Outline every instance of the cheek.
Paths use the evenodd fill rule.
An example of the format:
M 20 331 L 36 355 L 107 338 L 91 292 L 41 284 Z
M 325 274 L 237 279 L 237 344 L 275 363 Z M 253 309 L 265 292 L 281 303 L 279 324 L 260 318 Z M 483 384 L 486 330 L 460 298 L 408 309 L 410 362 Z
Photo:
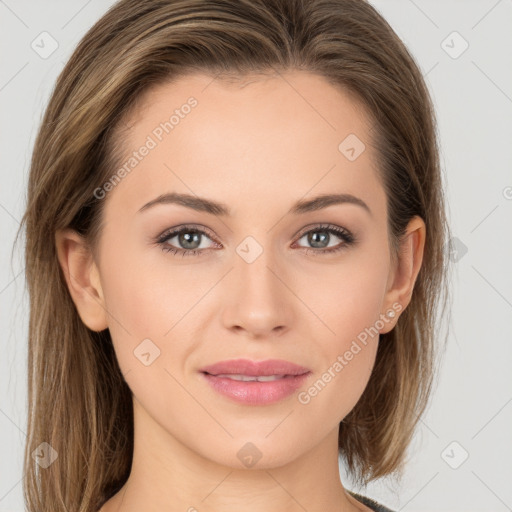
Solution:
M 158 247 L 144 248 L 124 242 L 121 236 L 104 248 L 102 260 L 102 284 L 106 308 L 109 314 L 109 329 L 123 375 L 132 372 L 127 380 L 136 382 L 141 371 L 150 380 L 141 383 L 146 386 L 153 377 L 151 369 L 175 368 L 195 348 L 195 341 L 190 339 L 190 325 L 201 325 L 202 300 L 214 284 L 217 278 L 208 265 L 178 265 L 172 262 L 172 255 L 164 253 Z M 143 359 L 155 360 L 149 367 L 144 366 Z M 172 355 L 168 349 L 172 342 Z M 149 352 L 149 356 L 140 357 Z
M 103 253 L 101 268 L 102 272 L 102 283 L 107 310 L 113 315 L 111 322 L 117 330 L 120 322 L 127 331 L 148 337 L 162 337 L 207 290 L 209 281 L 198 275 L 198 265 L 176 264 L 180 258 L 173 259 L 172 254 L 166 254 L 157 246 L 153 246 L 148 242 L 139 240 L 128 231 L 123 233 L 120 228 L 105 234 L 105 238 L 111 237 L 102 249 Z
M 314 273 L 314 279 L 301 277 L 300 293 L 304 300 L 323 322 L 318 322 L 318 328 L 323 330 L 326 336 L 338 340 L 336 348 L 342 348 L 345 343 L 376 323 L 383 311 L 383 302 L 385 294 L 389 268 L 387 257 L 375 257 L 376 250 L 353 252 L 337 265 L 327 266 L 323 268 L 319 266 L 318 271 Z
M 299 401 L 310 409 L 314 416 L 327 414 L 322 407 L 331 407 L 330 417 L 340 420 L 348 414 L 358 401 L 368 382 L 374 365 L 379 339 L 380 315 L 383 311 L 383 301 L 388 274 L 388 263 L 386 257 L 376 258 L 370 250 L 368 254 L 358 253 L 335 268 L 326 268 L 316 274 L 316 287 L 311 286 L 311 282 L 302 281 L 301 290 L 308 290 L 306 301 L 311 310 L 316 312 L 317 350 L 322 356 L 323 365 L 316 380 Z

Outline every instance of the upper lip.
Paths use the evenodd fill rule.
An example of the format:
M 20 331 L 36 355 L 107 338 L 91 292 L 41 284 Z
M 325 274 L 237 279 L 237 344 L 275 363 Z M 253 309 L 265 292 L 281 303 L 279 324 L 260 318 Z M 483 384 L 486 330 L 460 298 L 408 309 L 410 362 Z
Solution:
M 284 360 L 272 359 L 261 361 L 253 361 L 246 359 L 235 359 L 231 360 L 221 361 L 214 364 L 203 367 L 199 371 L 213 375 L 226 374 L 256 376 L 289 375 L 301 375 L 309 372 L 310 370 L 304 367 Z

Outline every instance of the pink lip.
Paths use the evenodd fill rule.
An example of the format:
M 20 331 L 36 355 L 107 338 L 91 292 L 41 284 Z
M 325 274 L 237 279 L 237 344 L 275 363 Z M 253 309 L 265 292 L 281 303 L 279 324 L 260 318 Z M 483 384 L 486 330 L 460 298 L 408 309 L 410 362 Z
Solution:
M 301 386 L 310 373 L 310 369 L 282 360 L 269 360 L 258 362 L 242 359 L 224 361 L 204 367 L 200 370 L 210 386 L 218 392 L 238 402 L 254 405 L 263 405 L 279 401 L 290 395 Z M 217 377 L 222 374 L 257 376 L 281 375 L 283 377 L 273 381 L 262 382 L 254 381 L 238 381 L 225 377 Z

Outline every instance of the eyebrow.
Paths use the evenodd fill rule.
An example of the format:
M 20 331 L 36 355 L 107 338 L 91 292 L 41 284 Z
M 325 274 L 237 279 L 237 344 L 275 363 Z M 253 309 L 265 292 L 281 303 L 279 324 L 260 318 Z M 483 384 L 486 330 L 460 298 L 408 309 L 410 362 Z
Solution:
M 220 216 L 231 216 L 230 209 L 226 204 L 192 195 L 180 193 L 168 193 L 161 195 L 147 203 L 139 209 L 139 213 L 159 204 L 177 204 L 198 211 Z M 302 214 L 322 209 L 334 205 L 347 203 L 356 205 L 361 207 L 371 215 L 373 215 L 368 205 L 361 199 L 350 194 L 323 194 L 310 199 L 297 201 L 288 212 L 290 214 Z

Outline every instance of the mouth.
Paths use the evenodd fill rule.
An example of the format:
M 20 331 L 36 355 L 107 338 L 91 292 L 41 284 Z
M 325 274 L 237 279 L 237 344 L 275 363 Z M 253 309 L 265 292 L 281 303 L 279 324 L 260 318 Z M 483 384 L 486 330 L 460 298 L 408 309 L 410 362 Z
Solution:
M 289 396 L 300 387 L 311 373 L 309 369 L 284 360 L 269 360 L 258 362 L 241 359 L 236 360 L 224 361 L 202 368 L 200 372 L 206 381 L 216 392 L 237 402 L 252 405 L 266 405 L 280 401 Z

